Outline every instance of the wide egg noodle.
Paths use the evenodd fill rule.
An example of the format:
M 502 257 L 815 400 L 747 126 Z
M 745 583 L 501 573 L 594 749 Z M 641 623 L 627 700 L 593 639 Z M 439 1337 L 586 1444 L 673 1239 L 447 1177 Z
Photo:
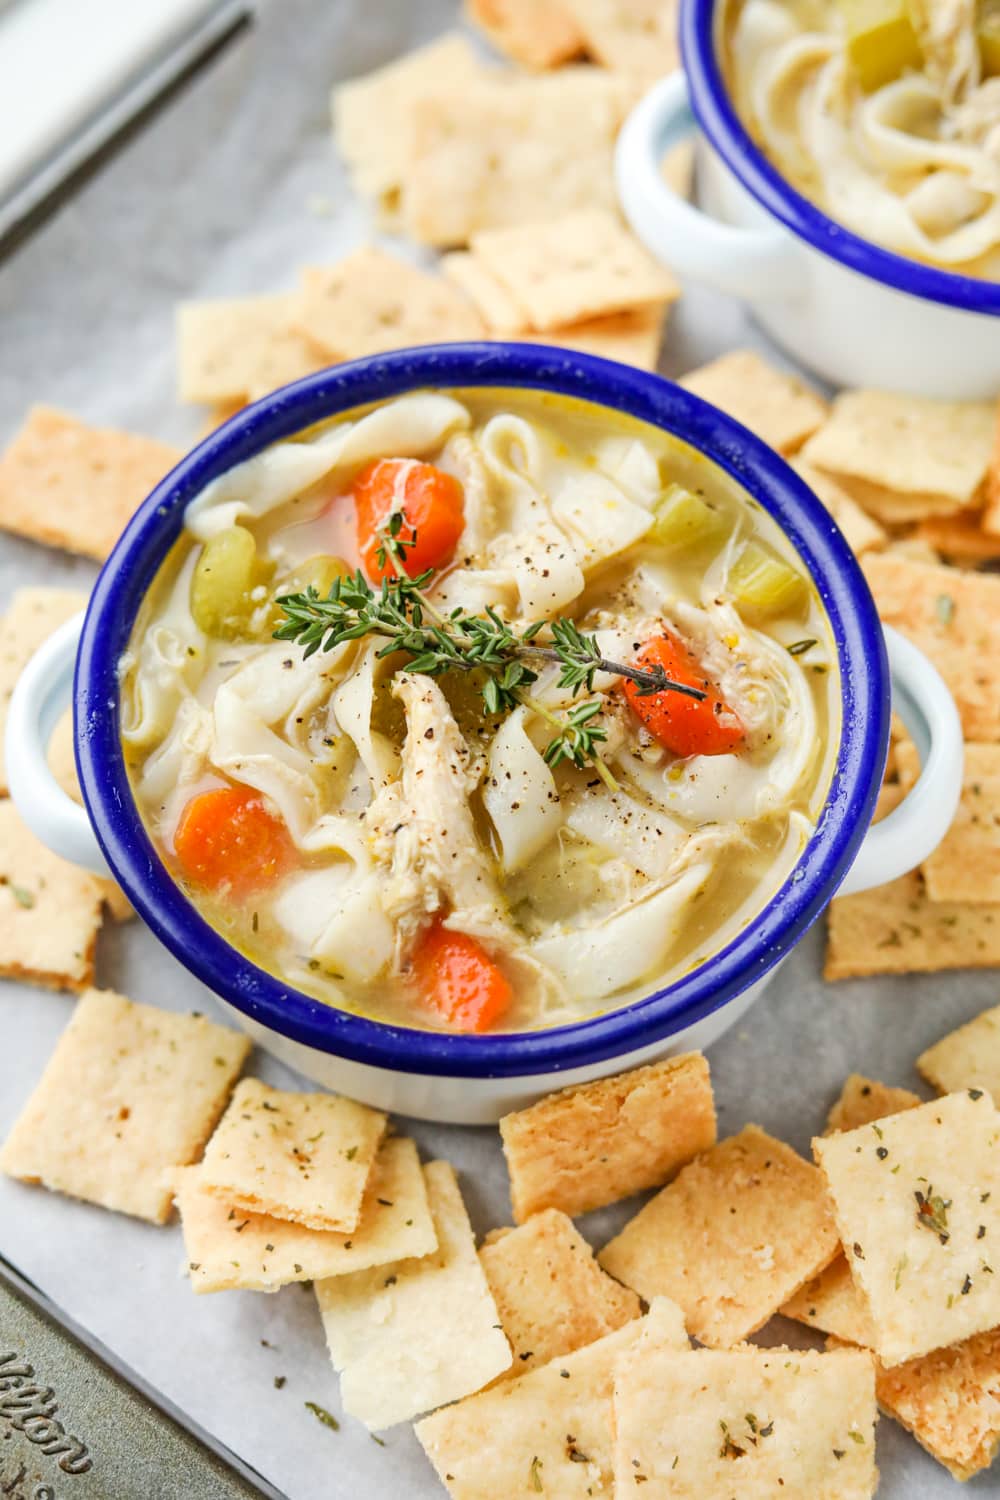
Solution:
M 536 856 L 562 825 L 563 813 L 553 773 L 529 737 L 525 725 L 526 709 L 518 708 L 508 716 L 491 741 L 482 795 L 483 803 L 492 821 L 501 849 L 504 869 L 508 872 L 519 869 Z
M 197 557 L 193 554 L 187 558 L 171 588 L 166 604 L 144 630 L 138 652 L 127 651 L 119 666 L 119 674 L 126 685 L 122 695 L 122 739 L 130 747 L 143 748 L 158 745 L 170 731 L 182 700 L 196 689 L 205 667 L 208 644 L 205 635 L 194 622 L 189 603 L 191 581 Z

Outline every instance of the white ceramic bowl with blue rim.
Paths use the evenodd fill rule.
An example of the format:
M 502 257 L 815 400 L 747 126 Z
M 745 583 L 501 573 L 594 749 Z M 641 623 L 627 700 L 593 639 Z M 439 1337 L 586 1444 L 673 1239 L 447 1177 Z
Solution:
M 848 231 L 793 188 L 758 149 L 735 111 L 720 63 L 721 28 L 729 0 L 682 0 L 680 22 L 684 70 L 660 82 L 636 108 L 619 136 L 616 165 L 619 198 L 630 223 L 647 248 L 675 270 L 745 300 L 762 327 L 804 366 L 840 386 L 877 388 L 950 399 L 995 398 L 1000 392 L 1000 283 L 962 276 L 897 254 Z M 698 208 L 669 188 L 659 168 L 665 150 L 696 130 L 702 131 L 697 160 Z
M 826 510 L 788 465 L 750 432 L 698 398 L 659 377 L 597 358 L 536 346 L 489 343 L 406 350 L 346 364 L 286 387 L 235 416 L 184 459 L 140 507 L 103 568 L 85 614 L 59 630 L 28 665 L 10 704 L 6 750 L 10 790 L 25 821 L 58 855 L 116 878 L 137 910 L 168 949 L 218 996 L 225 1010 L 256 1042 L 315 1081 L 363 1101 L 404 1114 L 448 1122 L 487 1123 L 552 1089 L 633 1067 L 670 1053 L 707 1046 L 738 1020 L 837 890 L 861 890 L 890 880 L 918 864 L 938 843 L 954 816 L 962 777 L 962 739 L 955 705 L 937 672 L 914 647 L 881 627 L 861 570 Z M 742 932 L 701 966 L 643 1000 L 578 1023 L 530 1033 L 464 1036 L 392 1026 L 333 1009 L 257 967 L 206 922 L 174 881 L 144 827 L 131 792 L 121 745 L 118 666 L 145 595 L 182 527 L 186 505 L 215 477 L 281 439 L 355 406 L 422 388 L 524 387 L 581 398 L 656 425 L 696 447 L 746 488 L 785 532 L 823 601 L 835 640 L 842 694 L 842 730 L 833 777 L 818 826 L 790 877 Z M 923 769 L 915 788 L 891 816 L 869 831 L 887 752 L 891 695 L 921 750 Z M 62 792 L 46 766 L 46 740 L 72 692 L 82 809 Z

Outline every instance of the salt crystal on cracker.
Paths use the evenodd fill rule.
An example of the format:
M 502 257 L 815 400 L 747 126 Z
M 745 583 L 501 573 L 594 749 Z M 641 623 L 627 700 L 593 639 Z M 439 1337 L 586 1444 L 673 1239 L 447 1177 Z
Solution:
M 182 1222 L 189 1275 L 194 1292 L 205 1293 L 231 1289 L 272 1291 L 286 1284 L 341 1275 L 432 1252 L 438 1244 L 415 1143 L 401 1136 L 383 1141 L 371 1171 L 357 1228 L 348 1234 L 314 1230 L 289 1221 L 238 1210 L 201 1187 L 201 1166 L 184 1168 L 174 1174 L 174 1188 Z
M 274 1089 L 257 1079 L 247 1078 L 238 1085 L 229 1106 L 206 1148 L 201 1177 L 202 1187 L 237 1208 L 290 1220 L 314 1229 L 349 1232 L 358 1226 L 364 1192 L 386 1124 L 385 1114 L 328 1092 L 301 1093 Z
M 883 1410 L 902 1424 L 937 1461 L 947 1468 L 956 1480 L 965 1481 L 988 1468 L 1000 1449 L 1000 1327 L 889 1370 L 876 1361 L 876 1391 L 878 1401 Z
M 0 794 L 8 791 L 4 765 L 4 743 L 8 706 L 17 681 L 28 662 L 42 644 L 66 621 L 85 607 L 88 596 L 77 590 L 41 587 L 15 590 L 6 611 L 0 619 Z
M 287 293 L 267 296 L 179 303 L 176 315 L 178 398 L 183 401 L 217 404 L 254 400 L 286 384 L 323 368 L 326 360 L 297 328 L 299 293 Z
M 669 1296 L 681 1306 L 691 1336 L 713 1347 L 729 1347 L 761 1327 L 795 1291 L 832 1261 L 838 1251 L 838 1238 L 821 1174 L 788 1146 L 752 1125 L 718 1144 L 683 1169 L 675 1180 L 652 1199 L 598 1255 L 599 1263 L 614 1276 L 639 1292 L 647 1300 L 656 1295 Z
M 830 1352 L 745 1348 L 731 1351 L 638 1350 L 620 1358 L 614 1379 L 615 1461 L 616 1496 L 638 1493 L 652 1500 L 728 1500 L 786 1495 L 797 1500 L 869 1500 L 878 1486 L 874 1431 L 877 1418 L 873 1364 L 867 1351 L 846 1349 Z
M 997 810 L 1000 806 L 1000 744 L 966 743 L 961 799 L 955 818 L 941 842 L 921 866 L 928 898 L 935 902 L 1000 903 L 1000 823 Z M 899 745 L 897 758 L 901 785 L 906 792 L 914 786 L 920 773 L 919 755 L 911 741 Z
M 865 1301 L 875 1329 L 874 1347 L 883 1363 L 891 1367 L 1000 1324 L 1000 1277 L 992 1266 L 1000 1241 L 1000 1117 L 988 1092 L 976 1090 L 952 1095 L 850 1131 L 815 1139 L 812 1146 L 831 1193 L 837 1224 L 855 1283 Z
M 251 1045 L 244 1035 L 200 1017 L 138 1004 L 112 992 L 91 989 L 81 997 L 40 1080 L 0 1151 L 0 1168 L 8 1175 L 158 1224 L 170 1216 L 172 1193 L 166 1174 L 195 1160 L 222 1110 Z
M 836 397 L 828 420 L 809 440 L 802 454 L 809 462 L 834 474 L 864 508 L 886 523 L 898 523 L 951 512 L 973 505 L 982 496 L 994 437 L 995 405 L 989 402 L 953 402 L 867 390 L 846 391 Z
M 374 1430 L 387 1427 L 475 1392 L 511 1365 L 511 1353 L 475 1249 L 473 1235 L 454 1173 L 448 1162 L 437 1161 L 423 1169 L 438 1245 L 431 1255 L 318 1282 L 315 1287 L 332 1361 L 341 1374 L 341 1392 L 344 1409 Z
M 556 67 L 579 54 L 583 45 L 583 38 L 565 0 L 466 0 L 466 10 L 471 20 L 479 26 L 498 49 L 527 68 L 546 69 Z
M 987 1089 L 996 1101 L 1000 1096 L 1000 1005 L 983 1012 L 965 1025 L 948 1034 L 917 1057 L 917 1068 L 926 1079 L 943 1094 L 964 1089 Z
M 852 1129 L 917 1106 L 922 1102 L 918 1095 L 904 1088 L 890 1086 L 856 1073 L 848 1076 L 838 1099 L 829 1111 L 825 1134 Z
M 534 1215 L 518 1228 L 490 1238 L 478 1253 L 515 1358 L 510 1373 L 523 1373 L 556 1357 L 587 1345 L 640 1316 L 639 1296 L 607 1276 L 594 1261 L 592 1250 L 565 1214 L 551 1208 Z
M 828 510 L 856 556 L 860 556 L 869 551 L 882 549 L 888 541 L 888 534 L 878 522 L 868 515 L 836 480 L 802 459 L 795 459 L 791 465 L 805 481 Z
M 35 406 L 0 460 L 0 527 L 37 541 L 104 560 L 137 507 L 182 456 L 178 450 L 157 440 L 114 430 L 94 428 L 65 413 L 43 406 Z
M 829 981 L 883 974 L 942 971 L 950 969 L 1000 966 L 1000 908 L 928 900 L 920 873 L 913 872 L 879 888 L 877 902 L 858 894 L 834 899 L 829 909 L 824 978 Z
M 617 1361 L 633 1348 L 647 1355 L 661 1347 L 681 1350 L 689 1347 L 679 1308 L 665 1299 L 656 1299 L 646 1317 L 631 1322 L 594 1343 L 428 1417 L 415 1427 L 417 1436 L 453 1500 L 532 1500 L 540 1493 L 552 1500 L 611 1500 L 615 1494 L 613 1465 L 612 1385 Z
M 786 455 L 796 452 L 807 438 L 820 427 L 827 415 L 827 403 L 802 380 L 772 366 L 751 350 L 727 354 L 683 376 L 679 384 L 735 418 L 771 446 Z
M 699 1053 L 690 1053 L 626 1073 L 563 1090 L 500 1120 L 500 1130 L 510 1175 L 514 1215 L 519 1223 L 542 1208 L 555 1207 L 572 1217 L 662 1183 L 716 1139 L 715 1110 L 707 1061 Z

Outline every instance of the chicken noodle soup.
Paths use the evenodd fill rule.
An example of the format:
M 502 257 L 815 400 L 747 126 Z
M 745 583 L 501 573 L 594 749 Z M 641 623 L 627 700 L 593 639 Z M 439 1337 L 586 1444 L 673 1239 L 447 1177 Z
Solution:
M 121 667 L 124 745 L 136 801 L 158 850 L 205 919 L 262 968 L 334 1006 L 402 1025 L 468 1031 L 533 1029 L 578 1020 L 649 992 L 701 963 L 754 916 L 793 869 L 825 798 L 838 734 L 836 664 L 828 623 L 794 553 L 767 514 L 705 457 L 661 431 L 586 403 L 537 392 L 417 392 L 336 420 L 274 446 L 213 481 L 188 507 L 185 528 L 145 602 Z
M 788 181 L 836 219 L 865 238 L 894 251 L 964 275 L 1000 281 L 1000 0 L 734 0 L 725 12 L 725 57 L 734 100 L 749 130 Z

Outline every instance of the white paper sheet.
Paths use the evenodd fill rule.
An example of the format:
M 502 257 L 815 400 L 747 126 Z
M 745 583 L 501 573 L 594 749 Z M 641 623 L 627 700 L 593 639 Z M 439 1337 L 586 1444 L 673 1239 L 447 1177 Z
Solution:
M 299 264 L 333 258 L 362 239 L 366 215 L 349 194 L 329 140 L 326 95 L 330 80 L 373 66 L 445 28 L 457 8 L 448 0 L 372 4 L 370 0 L 273 0 L 258 28 L 187 89 L 55 219 L 0 267 L 0 442 L 14 431 L 31 401 L 47 400 L 87 417 L 182 441 L 193 435 L 198 419 L 176 407 L 172 394 L 172 308 L 178 296 L 260 293 L 292 285 Z M 383 1448 L 347 1418 L 337 1434 L 318 1423 L 303 1403 L 313 1400 L 341 1415 L 312 1294 L 294 1286 L 272 1296 L 236 1292 L 195 1298 L 183 1277 L 180 1229 L 148 1226 L 0 1179 L 0 1250 L 64 1308 L 294 1500 L 431 1499 L 444 1493 L 408 1428 L 389 1431 Z M 723 1133 L 754 1120 L 806 1152 L 847 1072 L 855 1069 L 926 1092 L 911 1064 L 923 1047 L 998 999 L 995 975 L 947 975 L 825 986 L 820 982 L 821 933 L 812 932 L 752 1013 L 710 1053 Z M 71 998 L 0 981 L 0 1134 L 5 1132 L 26 1100 L 73 1006 Z M 98 964 L 100 983 L 167 1008 L 213 1010 L 212 998 L 136 923 L 102 934 Z M 505 1171 L 496 1132 L 413 1125 L 425 1158 L 442 1153 L 454 1162 L 477 1230 L 510 1221 Z M 673 315 L 664 369 L 676 374 L 743 342 L 766 348 L 734 304 L 692 288 Z M 940 1500 L 957 1493 L 952 1480 L 895 1425 L 883 1420 L 879 1430 L 880 1500 Z M 91 566 L 0 536 L 0 606 L 22 582 L 79 583 L 95 574 Z M 635 1205 L 618 1206 L 580 1221 L 595 1248 L 615 1232 Z M 250 1067 L 271 1082 L 296 1084 L 293 1076 L 258 1052 Z M 814 1345 L 814 1336 L 778 1320 L 766 1336 Z M 182 1475 L 157 1479 L 156 1500 L 184 1497 Z M 999 1493 L 995 1470 L 963 1491 L 971 1498 Z

